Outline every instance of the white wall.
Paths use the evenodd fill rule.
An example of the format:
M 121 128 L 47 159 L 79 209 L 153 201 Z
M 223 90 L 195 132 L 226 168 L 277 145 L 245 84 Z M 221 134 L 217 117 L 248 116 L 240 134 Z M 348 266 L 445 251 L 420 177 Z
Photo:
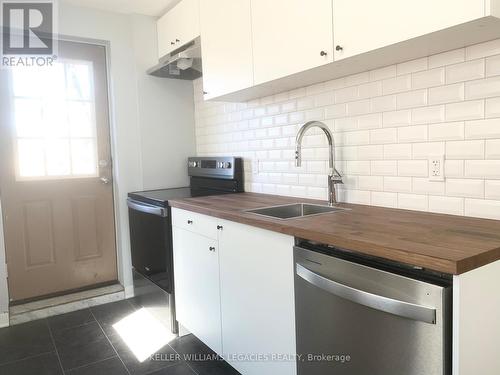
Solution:
M 185 186 L 189 184 L 186 169 L 187 157 L 195 155 L 193 86 L 190 81 L 164 79 L 143 74 L 147 69 L 156 64 L 158 59 L 156 37 L 156 23 L 149 17 L 136 15 L 132 17 L 135 59 L 137 68 L 138 108 L 140 120 L 142 165 L 143 184 L 145 189 L 150 189 Z
M 145 70 L 156 62 L 156 39 L 155 20 L 151 17 L 128 15 L 94 10 L 61 3 L 59 7 L 59 34 L 67 36 L 107 41 L 110 46 L 110 78 L 111 92 L 113 153 L 118 246 L 118 264 L 119 278 L 127 293 L 131 293 L 132 282 L 128 220 L 126 201 L 127 193 L 148 188 L 178 186 L 187 184 L 187 176 L 185 160 L 187 156 L 195 152 L 193 113 L 193 98 L 192 83 L 153 78 L 146 75 Z M 0 313 L 5 310 L 8 304 L 8 298 L 4 290 L 5 272 L 0 265 Z M 5 252 L 0 246 L 0 263 Z
M 303 168 L 296 168 L 293 161 L 296 132 L 303 123 L 310 120 L 323 120 L 335 134 L 337 167 L 345 175 L 340 197 L 345 202 L 500 219 L 500 39 L 327 82 L 244 103 L 225 103 L 203 102 L 202 80 L 195 81 L 196 135 L 199 156 L 235 154 L 245 157 L 246 191 L 325 199 L 328 151 L 325 137 L 318 131 L 311 131 L 305 140 Z M 440 153 L 446 154 L 446 182 L 428 182 L 428 156 Z

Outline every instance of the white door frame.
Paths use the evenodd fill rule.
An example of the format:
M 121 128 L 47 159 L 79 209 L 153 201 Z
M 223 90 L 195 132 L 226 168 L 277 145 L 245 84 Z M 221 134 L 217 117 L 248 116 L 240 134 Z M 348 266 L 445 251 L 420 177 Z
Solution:
M 116 152 L 116 129 L 114 101 L 114 97 L 112 87 L 112 75 L 110 54 L 111 52 L 111 46 L 109 41 L 61 35 L 53 37 L 59 40 L 73 42 L 86 43 L 101 46 L 105 48 L 106 58 L 106 70 L 108 95 L 110 139 L 111 146 L 112 168 L 113 193 L 114 207 L 115 233 L 118 280 L 125 290 L 125 298 L 133 296 L 133 285 L 126 285 L 126 280 L 132 280 L 132 272 L 124 261 L 126 255 L 122 239 L 120 234 L 125 230 L 128 231 L 128 228 L 124 228 L 125 224 L 120 220 L 121 214 L 117 180 L 116 175 L 118 159 Z M 8 311 L 10 301 L 8 291 L 5 241 L 3 224 L 2 220 L 3 216 L 1 204 L 1 194 L 0 197 L 0 327 L 8 325 L 9 318 Z M 3 289 L 7 292 L 5 296 L 2 294 Z

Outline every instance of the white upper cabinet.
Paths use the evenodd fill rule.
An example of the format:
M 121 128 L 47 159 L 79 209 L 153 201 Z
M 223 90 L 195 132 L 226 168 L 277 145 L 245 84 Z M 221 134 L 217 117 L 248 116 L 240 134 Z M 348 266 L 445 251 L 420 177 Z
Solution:
M 206 99 L 251 87 L 253 83 L 252 40 L 250 0 L 202 0 L 200 5 L 202 49 L 203 77 L 203 83 Z
M 158 52 L 160 58 L 200 36 L 200 19 L 199 0 L 183 0 L 157 21 L 158 45 Z
M 392 0 L 334 0 L 333 18 L 335 45 L 340 47 L 335 52 L 335 60 L 346 58 L 404 41 L 480 18 L 485 15 L 485 4 L 483 0 L 422 0 L 414 1 Z
M 254 70 L 255 84 L 259 84 L 333 62 L 333 56 L 332 0 L 315 0 L 311 1 L 297 0 L 251 0 L 252 10 L 252 19 Z

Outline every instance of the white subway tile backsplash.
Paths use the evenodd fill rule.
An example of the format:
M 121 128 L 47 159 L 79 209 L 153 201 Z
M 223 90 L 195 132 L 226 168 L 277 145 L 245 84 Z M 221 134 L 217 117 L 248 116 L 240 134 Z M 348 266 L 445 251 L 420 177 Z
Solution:
M 462 198 L 451 197 L 439 196 L 429 196 L 429 211 L 438 213 L 456 215 L 464 215 L 464 199 Z
M 426 57 L 398 64 L 397 65 L 397 75 L 403 75 L 416 72 L 423 71 L 428 69 L 428 58 Z
M 454 141 L 446 142 L 446 159 L 484 159 L 485 151 L 485 143 L 483 139 L 478 141 Z
M 383 128 L 385 129 L 380 129 L 372 130 L 370 133 L 370 140 L 372 144 L 385 144 L 396 143 L 397 141 L 397 128 Z
M 405 194 L 398 194 L 398 208 L 403 209 L 423 211 L 428 211 L 428 199 L 429 199 L 427 195 Z
M 404 160 L 412 158 L 412 144 L 391 144 L 389 145 L 384 145 L 384 159 L 389 160 Z
M 491 119 L 466 122 L 465 131 L 465 139 L 481 139 L 496 138 L 500 138 L 500 118 Z
M 375 206 L 385 207 L 392 208 L 397 208 L 398 202 L 398 198 L 397 193 L 383 192 L 372 192 L 371 195 L 371 204 Z
M 464 177 L 464 161 L 462 160 L 445 160 L 445 177 L 448 178 L 459 178 Z
M 428 140 L 428 128 L 425 124 L 420 126 L 410 126 L 406 127 L 398 128 L 398 141 L 406 143 L 409 142 L 420 142 Z
M 382 160 L 378 161 L 372 161 L 371 164 L 371 174 L 377 176 L 397 176 L 398 169 L 397 168 L 397 161 L 393 160 Z
M 407 75 L 390 78 L 382 81 L 382 91 L 384 95 L 392 94 L 407 91 L 411 89 L 411 75 Z
M 441 155 L 445 154 L 445 142 L 428 142 L 426 143 L 414 143 L 412 147 L 412 151 L 413 159 L 424 159 L 428 160 L 432 156 Z
M 433 124 L 429 125 L 428 130 L 428 137 L 429 141 L 437 141 L 456 140 L 460 140 L 464 139 L 464 129 L 465 127 L 464 122 L 448 122 L 450 123 Z
M 477 59 L 479 60 L 474 60 L 449 66 L 446 67 L 446 83 L 450 84 L 451 83 L 459 82 L 468 81 L 476 79 L 483 78 L 485 74 L 485 63 L 484 59 Z
M 481 58 L 489 56 L 496 55 L 500 54 L 500 39 L 490 41 L 470 46 L 466 48 L 466 59 L 469 60 Z
M 471 120 L 477 119 L 484 118 L 484 102 L 480 100 L 474 101 L 467 101 L 455 103 L 447 104 L 446 107 L 446 121 L 450 121 Z
M 488 77 L 498 75 L 500 75 L 500 55 L 495 55 L 497 56 L 493 56 L 486 59 L 486 76 Z
M 486 181 L 485 182 L 485 198 L 487 199 L 500 200 L 500 181 L 494 181 L 488 180 Z
M 465 176 L 468 177 L 473 178 L 500 179 L 500 160 L 465 160 Z
M 484 197 L 484 180 L 464 179 L 447 179 L 446 184 L 446 195 L 449 196 L 461 197 L 482 198 Z
M 384 127 L 405 126 L 409 125 L 411 122 L 411 111 L 409 110 L 402 110 L 398 111 L 386 112 L 383 115 L 383 123 Z
M 468 216 L 483 218 L 496 220 L 500 220 L 500 201 L 496 200 L 470 199 L 465 199 L 465 215 Z
M 500 96 L 500 76 L 495 76 L 488 78 L 474 81 L 466 82 L 465 87 L 465 95 L 466 99 L 473 99 L 486 98 L 491 97 Z
M 245 189 L 250 191 L 322 199 L 326 199 L 328 149 L 326 139 L 319 129 L 309 131 L 303 142 L 303 166 L 297 169 L 293 163 L 296 132 L 303 123 L 310 120 L 323 120 L 334 133 L 336 148 L 336 167 L 343 175 L 344 184 L 339 189 L 339 198 L 348 202 L 500 219 L 500 78 L 500 39 L 494 41 L 349 76 L 242 103 L 203 102 L 202 80 L 194 81 L 195 111 L 197 150 L 199 155 L 239 155 L 245 158 Z M 445 153 L 444 182 L 430 182 L 428 176 L 428 157 Z
M 485 158 L 488 159 L 495 159 L 500 160 L 500 139 L 496 139 L 494 140 L 487 140 L 486 143 L 486 153 Z
M 445 121 L 445 107 L 441 105 L 442 106 L 434 106 L 417 108 L 412 110 L 411 117 L 413 124 L 420 124 L 439 123 Z
M 428 176 L 428 160 L 399 160 L 398 163 L 398 175 L 401 176 L 424 177 Z
M 445 84 L 445 68 L 437 68 L 439 69 L 434 69 L 417 73 L 412 73 L 412 88 L 416 89 L 433 87 L 438 86 Z
M 491 118 L 500 117 L 500 97 L 496 97 L 498 98 L 494 98 L 486 99 L 485 108 L 485 117 L 487 118 Z
M 427 104 L 427 89 L 412 91 L 397 94 L 397 108 L 402 109 L 418 107 L 423 106 Z
M 383 189 L 384 184 L 383 177 L 381 176 L 360 176 L 358 179 L 358 183 L 359 189 L 363 190 L 378 191 L 382 191 Z
M 378 112 L 391 111 L 396 109 L 397 105 L 397 96 L 395 95 L 389 95 L 385 96 L 375 97 L 371 99 L 371 111 L 374 112 Z
M 435 55 L 429 56 L 428 60 L 429 64 L 429 69 L 455 64 L 465 61 L 465 49 L 460 49 L 449 51 Z
M 413 192 L 417 194 L 443 195 L 444 195 L 445 191 L 445 182 L 428 181 L 430 180 L 427 178 L 413 178 Z
M 410 177 L 384 177 L 384 190 L 390 192 L 401 192 L 408 193 L 412 191 L 412 178 Z
M 456 102 L 464 100 L 465 92 L 465 87 L 464 83 L 458 83 L 449 85 L 436 87 L 429 89 L 429 99 L 428 97 L 429 104 L 441 104 L 445 103 Z

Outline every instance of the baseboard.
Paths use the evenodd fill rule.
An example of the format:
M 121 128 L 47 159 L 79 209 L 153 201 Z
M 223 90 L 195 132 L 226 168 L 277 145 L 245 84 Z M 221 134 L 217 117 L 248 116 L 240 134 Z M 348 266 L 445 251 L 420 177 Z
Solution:
M 133 298 L 135 294 L 134 293 L 134 286 L 132 285 L 128 286 L 126 286 L 124 287 L 124 291 L 125 299 Z
M 0 313 L 0 328 L 8 327 L 9 325 L 9 313 Z

